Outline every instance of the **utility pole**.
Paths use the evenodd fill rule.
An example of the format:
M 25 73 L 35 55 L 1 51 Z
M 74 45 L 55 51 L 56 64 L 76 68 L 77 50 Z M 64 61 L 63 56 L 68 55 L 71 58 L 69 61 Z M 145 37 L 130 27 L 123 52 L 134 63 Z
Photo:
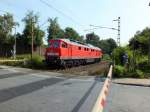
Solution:
M 120 17 L 118 17 L 118 19 L 112 21 L 118 21 L 118 33 L 117 42 L 118 46 L 122 45 L 120 43 Z
M 33 19 L 32 17 L 31 25 L 32 29 L 31 27 L 31 36 L 32 40 L 31 47 L 31 59 L 32 61 L 34 50 L 34 39 L 33 41 L 34 35 L 34 30 L 33 26 L 34 22 L 33 23 Z
M 148 65 L 150 65 L 150 36 L 149 34 L 149 38 L 148 47 Z M 150 7 L 150 3 L 149 1 L 149 5 Z
M 14 59 L 16 59 L 16 26 L 14 27 L 15 29 L 15 33 L 14 37 L 15 37 L 14 50 Z
M 149 38 L 148 47 L 148 63 L 150 66 L 150 36 L 149 34 Z

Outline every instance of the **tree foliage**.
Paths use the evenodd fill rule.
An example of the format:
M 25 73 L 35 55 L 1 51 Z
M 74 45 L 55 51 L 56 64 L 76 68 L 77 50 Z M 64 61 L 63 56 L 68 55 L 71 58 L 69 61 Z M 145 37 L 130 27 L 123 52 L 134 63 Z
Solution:
M 76 40 L 81 40 L 81 38 L 77 32 L 72 28 L 71 27 L 67 27 L 66 29 L 65 27 L 65 38 Z
M 100 37 L 94 33 L 90 33 L 86 35 L 86 42 L 95 46 L 100 47 L 103 51 L 105 53 L 110 55 L 112 53 L 113 49 L 114 49 L 118 46 L 117 45 L 114 39 L 110 38 L 108 39 L 100 40 Z
M 9 13 L 7 13 L 5 14 L 0 16 L 0 42 L 1 44 L 11 42 L 8 40 L 12 37 L 12 33 L 11 35 L 13 27 L 15 26 L 16 22 L 14 22 L 13 15 Z
M 49 24 L 48 31 L 48 42 L 50 39 L 63 38 L 64 38 L 64 32 L 60 27 L 57 21 L 57 18 L 51 19 L 53 18 L 49 18 L 48 20 Z
M 93 32 L 94 33 L 90 33 L 86 34 L 86 42 L 93 45 L 98 46 L 99 46 L 99 41 L 100 37 Z
M 13 15 L 9 13 L 5 13 L 7 14 L 0 15 L 0 55 L 3 56 L 10 56 L 11 54 L 12 48 L 13 50 L 14 40 L 14 35 L 12 33 L 13 28 L 15 27 L 16 23 L 14 20 Z
M 41 30 L 38 26 L 38 22 L 39 18 L 38 14 L 34 14 L 34 13 L 33 11 L 29 11 L 22 21 L 25 23 L 25 29 L 24 27 L 22 38 L 25 38 L 22 40 L 25 40 L 25 42 L 27 45 L 31 45 L 32 36 L 31 38 L 32 34 L 33 33 L 34 39 L 34 46 L 41 46 L 43 43 L 43 38 L 45 34 L 44 31 Z M 32 33 L 32 29 L 33 31 Z
M 48 41 L 51 39 L 64 38 L 76 40 L 81 41 L 83 40 L 82 36 L 79 35 L 76 30 L 70 27 L 66 27 L 64 30 L 60 28 L 60 24 L 59 26 L 57 18 L 51 19 L 53 18 L 49 18 L 48 20 L 49 24 L 48 31 Z
M 131 38 L 129 42 L 129 45 L 131 49 L 138 50 L 142 53 L 146 55 L 147 55 L 148 51 L 148 47 L 150 39 L 149 40 L 150 36 L 150 28 L 146 27 L 143 31 L 139 31 L 135 33 L 137 34 L 133 35 L 135 36 Z
M 110 38 L 104 40 L 100 40 L 99 45 L 99 46 L 105 53 L 110 55 L 117 46 L 117 44 L 114 39 Z

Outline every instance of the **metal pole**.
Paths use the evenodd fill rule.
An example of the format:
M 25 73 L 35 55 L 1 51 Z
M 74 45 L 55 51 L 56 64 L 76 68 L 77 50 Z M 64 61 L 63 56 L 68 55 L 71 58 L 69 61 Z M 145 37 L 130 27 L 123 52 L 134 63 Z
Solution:
M 31 47 L 31 61 L 33 57 L 34 47 L 34 40 L 33 42 L 34 35 L 33 22 L 33 18 L 32 20 L 32 24 L 31 22 L 32 27 L 31 31 L 32 29 L 31 33 L 32 31 L 31 36 L 32 40 Z
M 149 38 L 148 49 L 148 65 L 150 65 L 150 36 L 149 34 Z M 150 7 L 150 3 L 149 1 L 149 5 Z
M 14 59 L 16 59 L 16 26 L 15 28 L 15 37 L 14 50 Z
M 150 65 L 150 37 L 149 35 L 149 39 L 148 50 L 148 65 Z
M 14 55 L 15 60 L 16 58 L 16 26 L 15 28 L 15 44 Z
M 117 28 L 118 33 L 117 42 L 118 46 L 122 45 L 120 43 L 120 17 L 118 17 L 118 19 L 112 21 L 118 21 L 118 30 Z
M 118 41 L 118 46 L 120 46 L 120 17 L 118 17 L 118 36 L 117 43 Z

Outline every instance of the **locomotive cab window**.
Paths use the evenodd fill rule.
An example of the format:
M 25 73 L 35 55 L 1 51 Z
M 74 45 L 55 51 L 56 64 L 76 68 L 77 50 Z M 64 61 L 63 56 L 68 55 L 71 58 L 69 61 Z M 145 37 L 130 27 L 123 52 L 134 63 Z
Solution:
M 62 44 L 62 48 L 67 48 L 67 44 L 63 42 Z

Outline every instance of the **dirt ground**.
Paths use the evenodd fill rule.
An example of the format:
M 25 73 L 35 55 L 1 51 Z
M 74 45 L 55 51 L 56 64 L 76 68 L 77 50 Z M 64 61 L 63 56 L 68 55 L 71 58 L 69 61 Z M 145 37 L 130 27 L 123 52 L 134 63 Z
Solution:
M 45 67 L 44 69 L 42 68 L 37 69 L 36 67 L 36 69 L 32 68 L 33 69 L 27 68 L 25 69 L 27 70 L 31 71 L 29 70 L 35 71 L 33 70 L 38 71 L 49 72 L 60 73 L 68 76 L 71 75 L 87 76 L 92 76 L 92 75 L 96 76 L 99 75 L 97 76 L 102 75 L 100 76 L 105 75 L 107 74 L 109 69 L 109 64 L 111 64 L 107 61 L 100 61 L 102 62 L 92 64 L 84 65 L 85 66 L 80 66 L 69 68 L 64 69 L 55 67 Z M 21 70 L 21 67 L 17 67 L 20 68 Z
M 70 75 L 91 75 L 89 76 L 94 75 L 100 75 L 101 74 L 102 75 L 107 74 L 109 67 L 109 62 L 103 61 L 99 62 L 101 63 L 90 64 L 88 65 L 75 67 L 61 70 L 56 70 L 56 72 L 57 72 Z

